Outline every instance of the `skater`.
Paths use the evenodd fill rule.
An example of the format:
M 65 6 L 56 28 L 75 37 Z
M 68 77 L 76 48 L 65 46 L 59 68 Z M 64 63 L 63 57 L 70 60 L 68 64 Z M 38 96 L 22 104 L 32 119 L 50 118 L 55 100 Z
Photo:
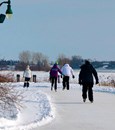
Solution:
M 70 64 L 65 64 L 61 69 L 62 73 L 64 74 L 63 79 L 63 91 L 66 87 L 67 90 L 69 90 L 69 86 L 71 86 L 69 84 L 70 76 L 72 76 L 72 78 L 76 78 L 75 77 L 73 73 L 73 69 L 68 65 Z
M 55 63 L 51 69 L 50 71 L 50 75 L 51 87 L 51 92 L 53 89 L 53 85 L 55 90 L 56 92 L 57 90 L 57 83 L 58 75 L 58 71 L 61 75 L 62 74 L 61 70 L 59 68 L 57 63 Z
M 96 71 L 93 66 L 92 66 L 88 60 L 85 60 L 85 64 L 84 64 L 80 67 L 81 69 L 79 74 L 79 78 L 78 81 L 79 79 L 79 84 L 82 85 L 82 93 L 83 101 L 85 102 L 87 98 L 87 90 L 88 92 L 88 98 L 91 103 L 93 103 L 93 90 L 92 90 L 94 82 L 93 77 L 94 75 L 96 82 L 97 85 L 99 83 L 98 78 L 97 72 Z
M 28 89 L 29 85 L 29 82 L 32 76 L 32 73 L 30 69 L 29 65 L 27 65 L 26 69 L 23 74 L 24 79 L 25 77 L 24 86 L 22 87 L 27 87 Z

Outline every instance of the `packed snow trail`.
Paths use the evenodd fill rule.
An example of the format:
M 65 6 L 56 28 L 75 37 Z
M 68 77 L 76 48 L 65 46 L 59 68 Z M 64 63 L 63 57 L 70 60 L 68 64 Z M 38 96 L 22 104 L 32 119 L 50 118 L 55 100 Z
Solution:
M 51 91 L 50 92 L 50 88 L 44 88 L 40 89 L 51 96 L 52 102 L 56 109 L 56 116 L 54 120 L 50 123 L 46 125 L 38 127 L 31 130 L 115 130 L 115 124 L 114 126 L 115 118 L 115 94 L 104 93 L 98 92 L 94 92 L 94 103 L 90 103 L 87 99 L 86 103 L 82 103 L 81 90 L 76 88 L 71 88 L 69 91 L 65 90 L 63 92 L 61 88 L 59 88 L 57 92 Z

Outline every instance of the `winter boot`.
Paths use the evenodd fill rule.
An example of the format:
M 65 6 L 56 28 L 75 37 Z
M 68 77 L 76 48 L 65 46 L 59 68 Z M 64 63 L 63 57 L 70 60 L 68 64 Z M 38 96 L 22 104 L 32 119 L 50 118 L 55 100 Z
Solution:
M 53 86 L 51 86 L 51 92 L 53 90 Z
M 29 87 L 29 83 L 27 83 L 27 89 Z
M 93 100 L 90 100 L 91 103 L 93 103 Z
M 86 99 L 83 99 L 83 102 L 86 102 Z
M 27 82 L 26 84 L 25 82 L 23 87 L 26 87 L 27 86 Z

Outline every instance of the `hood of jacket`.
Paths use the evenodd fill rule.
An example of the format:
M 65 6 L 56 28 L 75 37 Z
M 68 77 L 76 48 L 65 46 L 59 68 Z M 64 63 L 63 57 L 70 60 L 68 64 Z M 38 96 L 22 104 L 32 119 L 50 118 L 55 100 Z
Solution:
M 64 67 L 70 67 L 69 64 L 65 64 Z
M 92 65 L 90 64 L 84 64 L 79 68 L 83 69 L 92 68 Z

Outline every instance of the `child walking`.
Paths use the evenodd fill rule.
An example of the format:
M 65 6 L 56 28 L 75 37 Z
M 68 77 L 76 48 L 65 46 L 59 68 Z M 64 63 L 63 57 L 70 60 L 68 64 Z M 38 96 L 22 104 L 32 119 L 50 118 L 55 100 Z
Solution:
M 32 76 L 32 71 L 31 73 L 30 67 L 31 66 L 27 65 L 26 69 L 23 74 L 24 79 L 25 77 L 24 86 L 22 87 L 27 87 L 28 89 L 29 85 L 29 82 Z

